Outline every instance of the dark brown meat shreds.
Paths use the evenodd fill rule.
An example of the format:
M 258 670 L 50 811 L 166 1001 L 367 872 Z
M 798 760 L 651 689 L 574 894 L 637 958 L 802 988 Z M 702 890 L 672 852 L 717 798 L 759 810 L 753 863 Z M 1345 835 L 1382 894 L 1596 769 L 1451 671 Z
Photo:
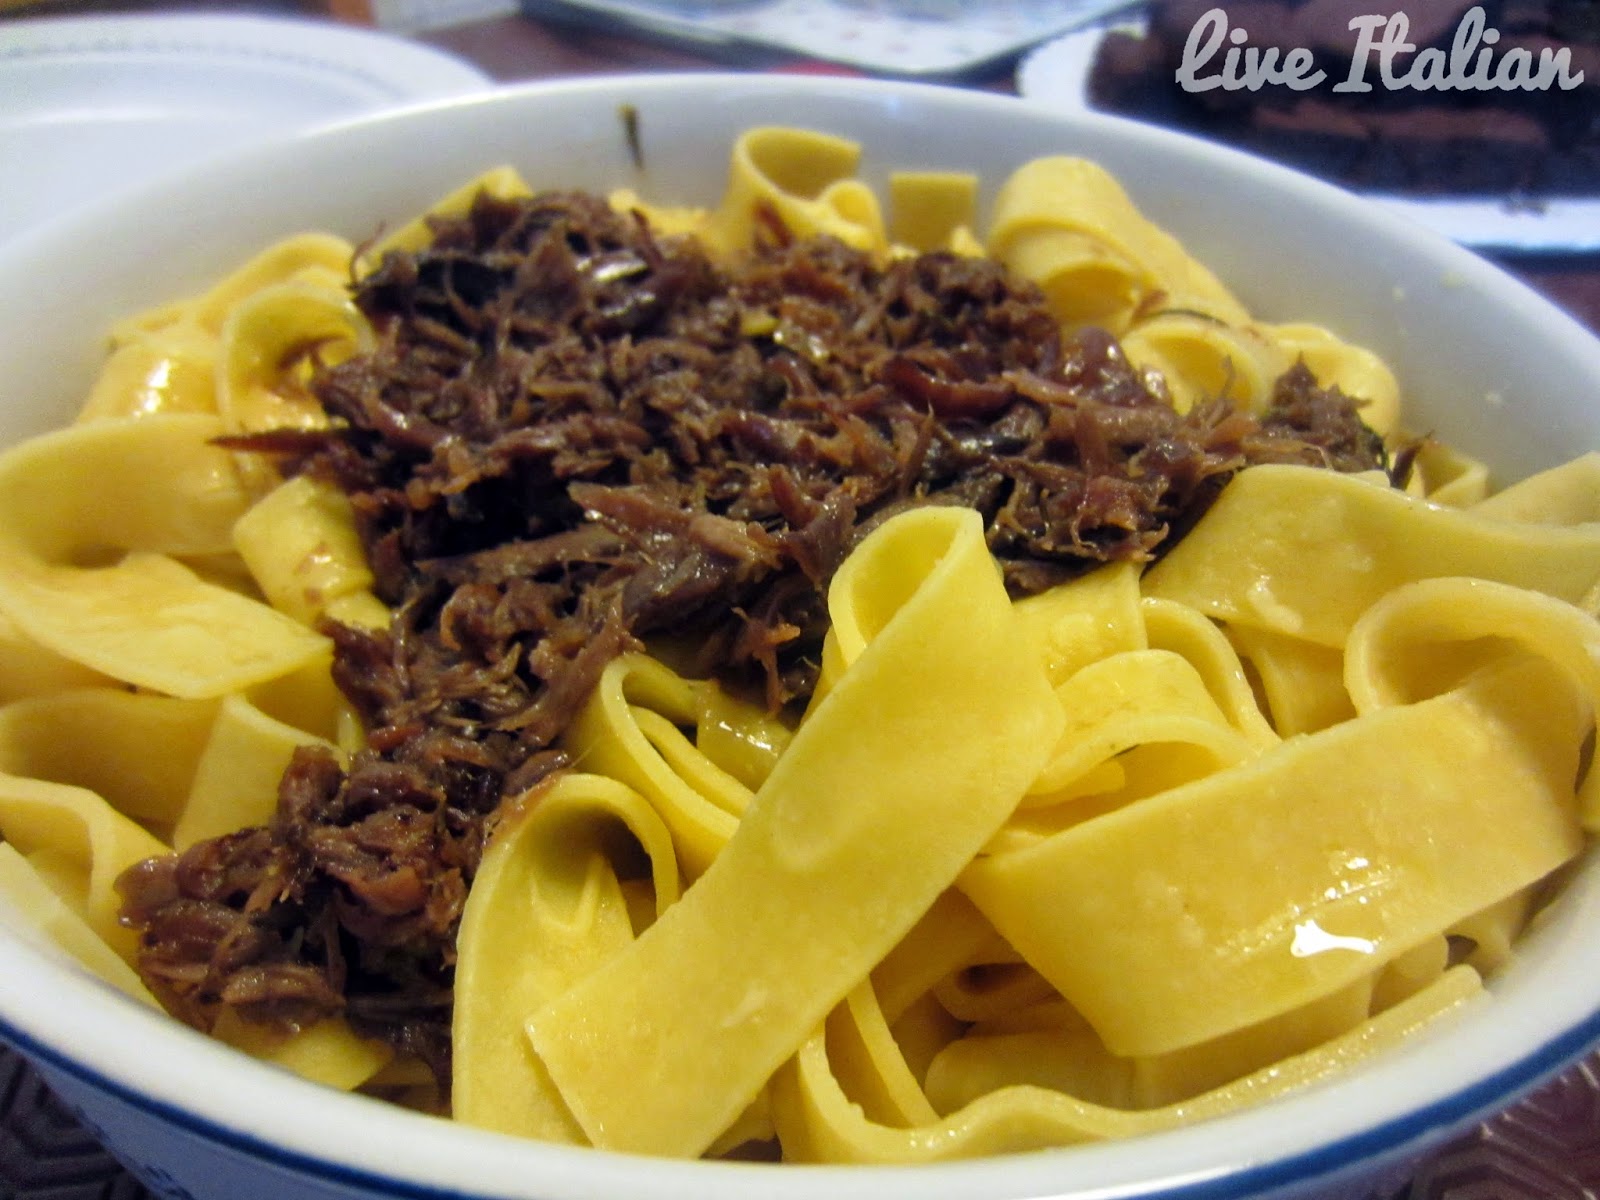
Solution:
M 1034 593 L 1103 560 L 1150 558 L 1198 517 L 1230 475 L 1249 462 L 1299 462 L 1354 471 L 1382 465 L 1382 448 L 1346 399 L 1297 368 L 1280 381 L 1271 411 L 1258 420 L 1219 401 L 1179 415 L 1100 330 L 1063 337 L 1037 291 L 989 261 L 936 253 L 880 265 L 834 241 L 775 239 L 732 268 L 712 264 L 694 240 L 661 238 L 591 195 L 551 193 L 523 202 L 481 197 L 464 218 L 439 222 L 431 249 L 390 257 L 355 290 L 379 337 L 376 350 L 320 372 L 314 390 L 341 430 L 323 440 L 262 438 L 258 444 L 347 489 L 393 626 L 381 633 L 334 627 L 337 681 L 365 720 L 369 743 L 344 772 L 326 751 L 303 750 L 284 779 L 275 821 L 137 868 L 124 879 L 127 919 L 143 931 L 142 972 L 182 1017 L 207 1026 L 221 1007 L 294 1023 L 341 1011 L 361 1030 L 423 1055 L 446 1080 L 453 945 L 462 906 L 497 807 L 565 766 L 559 739 L 609 660 L 655 635 L 685 635 L 701 648 L 698 669 L 762 693 L 775 709 L 806 695 L 815 681 L 828 579 L 862 535 L 894 513 L 925 502 L 976 507 L 1013 593 Z

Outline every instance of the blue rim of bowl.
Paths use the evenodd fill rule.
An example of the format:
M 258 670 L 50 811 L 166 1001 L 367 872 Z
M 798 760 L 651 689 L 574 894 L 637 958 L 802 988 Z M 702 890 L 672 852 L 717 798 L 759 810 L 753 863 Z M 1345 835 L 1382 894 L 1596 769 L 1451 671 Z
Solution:
M 1137 1197 L 1141 1200 L 1237 1200 L 1291 1184 L 1315 1183 L 1367 1162 L 1392 1164 L 1390 1156 L 1403 1154 L 1407 1146 L 1501 1109 L 1574 1064 L 1600 1041 L 1600 1011 L 1595 1012 L 1521 1059 L 1484 1078 L 1413 1111 L 1327 1145 L 1235 1171 L 1225 1177 L 1169 1183 L 1110 1185 L 1085 1194 L 1085 1200 Z M 0 1036 L 27 1059 L 63 1073 L 139 1111 L 190 1134 L 305 1175 L 390 1196 L 430 1200 L 470 1200 L 491 1195 L 403 1179 L 336 1162 L 302 1151 L 284 1149 L 177 1105 L 155 1100 L 51 1047 L 0 1018 Z M 739 1164 L 734 1169 L 751 1174 L 790 1170 L 794 1167 Z M 1055 1152 L 1070 1156 L 1071 1146 Z

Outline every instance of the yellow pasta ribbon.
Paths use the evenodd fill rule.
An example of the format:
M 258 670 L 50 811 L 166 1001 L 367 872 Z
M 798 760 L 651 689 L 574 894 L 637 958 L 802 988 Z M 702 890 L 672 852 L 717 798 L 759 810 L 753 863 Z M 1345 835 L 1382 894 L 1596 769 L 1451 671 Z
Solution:
M 25 633 L 0 609 L 0 703 L 72 688 L 100 686 L 110 682 L 106 676 L 49 649 Z
M 1231 481 L 1203 521 L 1145 576 L 1148 595 L 1181 601 L 1220 621 L 1267 628 L 1333 647 L 1340 647 L 1357 618 L 1372 604 L 1404 583 L 1437 576 L 1469 576 L 1514 584 L 1572 602 L 1580 601 L 1600 579 L 1600 522 L 1565 525 L 1535 523 L 1434 506 L 1367 480 L 1318 468 L 1266 465 L 1245 469 Z
M 270 823 L 277 807 L 279 784 L 297 747 L 320 741 L 305 731 L 272 718 L 237 693 L 222 700 L 189 779 L 183 809 L 173 831 L 173 848 L 182 851 L 202 840 Z
M 1423 1027 L 1481 993 L 1477 972 L 1466 966 L 1453 968 L 1428 988 L 1327 1043 L 1194 1098 L 1155 1109 L 1131 1111 L 1092 1102 L 1039 1084 L 1010 1085 L 985 1093 L 934 1123 L 901 1128 L 871 1121 L 835 1078 L 824 1031 L 815 1033 L 777 1075 L 772 1088 L 774 1118 L 787 1160 L 799 1162 L 921 1164 L 1028 1151 L 1173 1129 L 1277 1097 L 1399 1045 Z
M 120 924 L 120 899 L 115 890 L 115 879 L 127 868 L 142 860 L 166 853 L 165 845 L 129 818 L 116 811 L 99 795 L 80 787 L 0 773 L 0 836 L 21 852 L 49 886 L 123 960 L 133 963 L 137 944 L 134 933 Z
M 99 794 L 121 813 L 160 829 L 170 829 L 183 811 L 195 770 L 219 707 L 214 700 L 185 700 L 102 687 L 65 691 L 17 702 L 0 710 L 0 772 L 85 788 Z
M 702 236 L 711 246 L 727 253 L 752 246 L 762 210 L 772 213 L 795 238 L 829 234 L 857 250 L 881 254 L 889 245 L 876 193 L 854 176 L 862 152 L 858 143 L 823 133 L 784 127 L 762 127 L 745 131 L 734 143 L 727 187 Z
M 1523 698 L 1524 707 L 1535 714 L 1547 708 L 1552 722 L 1573 702 L 1587 710 L 1591 731 L 1600 708 L 1600 623 L 1576 606 L 1533 592 L 1486 580 L 1441 578 L 1414 582 L 1391 593 L 1366 612 L 1351 633 L 1345 659 L 1345 682 L 1357 711 L 1364 713 L 1430 696 L 1474 672 L 1509 658 L 1541 664 L 1568 681 L 1565 688 L 1543 680 Z M 1585 825 L 1591 832 L 1600 830 L 1600 772 L 1589 770 L 1578 791 Z
M 889 180 L 890 241 L 919 253 L 948 249 L 962 230 L 971 230 L 977 216 L 978 177 L 969 173 L 941 171 L 903 171 L 891 173 Z
M 692 878 L 703 872 L 731 837 L 750 790 L 708 760 L 693 764 L 694 752 L 673 736 L 675 723 L 693 724 L 697 716 L 696 688 L 692 684 L 649 656 L 629 653 L 608 663 L 591 697 L 564 736 L 564 743 L 581 769 L 618 780 L 646 796 L 668 826 L 686 875 Z M 678 768 L 688 764 L 695 781 L 685 779 Z M 663 754 L 663 746 L 676 751 L 676 765 Z
M 632 841 L 648 859 L 655 907 L 659 912 L 677 900 L 679 885 L 671 837 L 659 816 L 637 792 L 614 780 L 587 774 L 568 774 L 520 802 L 520 808 L 502 820 L 484 856 L 467 901 L 459 933 L 453 1025 L 453 1116 L 472 1125 L 550 1141 L 585 1142 L 523 1030 L 527 1014 L 565 991 L 631 943 L 634 933 L 616 869 Z
M 414 253 L 430 246 L 434 235 L 433 224 L 435 220 L 465 216 L 480 193 L 485 192 L 499 199 L 515 199 L 533 196 L 532 189 L 516 169 L 507 164 L 488 170 L 442 197 L 424 212 L 365 249 L 358 260 L 358 274 L 364 275 L 376 267 L 388 252 Z
M 394 1049 L 381 1042 L 359 1037 L 342 1017 L 327 1018 L 300 1030 L 288 1031 L 244 1020 L 225 1008 L 212 1031 L 212 1036 L 256 1058 L 292 1072 L 312 1082 L 346 1091 L 362 1086 L 394 1059 Z
M 1174 237 L 1142 215 L 1117 180 L 1097 164 L 1081 158 L 1051 155 L 1026 163 L 1005 180 L 998 194 L 986 243 L 990 254 L 1019 274 L 1039 285 L 1057 316 L 1068 325 L 1098 324 L 1122 335 L 1137 315 L 1159 307 L 1202 313 L 1230 325 L 1246 325 L 1248 313 L 1209 270 L 1189 255 Z
M 974 511 L 928 507 L 887 521 L 850 556 L 830 588 L 830 612 L 848 667 L 828 696 L 808 717 L 712 866 L 639 940 L 531 1017 L 530 1036 L 575 1117 L 596 1145 L 662 1154 L 698 1155 L 718 1137 L 823 1017 L 913 925 L 1012 809 L 1059 731 L 1060 711 L 1004 593 Z
M 25 442 L 0 458 L 0 608 L 26 635 L 55 653 L 120 680 L 175 696 L 212 698 L 285 673 L 323 653 L 326 640 L 257 602 L 201 579 L 170 555 L 204 555 L 228 550 L 231 528 L 248 503 L 227 453 L 207 444 L 221 430 L 213 416 L 168 415 L 80 426 Z
M 1274 341 L 1250 324 L 1229 325 L 1206 313 L 1172 309 L 1134 320 L 1121 339 L 1122 350 L 1131 364 L 1145 371 L 1156 371 L 1164 378 L 1173 407 L 1180 413 L 1214 399 L 1225 399 L 1248 411 L 1263 412 L 1270 402 L 1276 380 L 1293 362 Z
M 1277 345 L 1286 361 L 1303 360 L 1322 387 L 1337 387 L 1347 396 L 1362 402 L 1360 417 L 1366 425 L 1387 438 L 1400 432 L 1400 388 L 1393 372 L 1383 360 L 1371 351 L 1343 340 L 1324 327 L 1309 322 L 1256 326 L 1257 330 Z
M 1440 929 L 1543 877 L 1571 858 L 1583 843 L 1572 792 L 1585 725 L 1593 721 L 1569 689 L 1540 687 L 1541 709 L 1526 705 L 1526 690 L 1542 682 L 1536 663 L 1476 675 L 1464 688 L 1416 704 L 1381 709 L 1329 730 L 1285 743 L 1253 760 L 1067 830 L 1034 847 L 977 861 L 962 875 L 962 887 L 1002 933 L 1089 1021 L 1115 1054 L 1158 1055 L 1222 1035 L 1332 993 Z M 1495 830 L 1493 837 L 1460 838 L 1460 829 Z
M 216 413 L 216 378 L 217 336 L 190 319 L 179 318 L 159 328 L 134 330 L 114 348 L 100 371 L 77 420 L 83 422 L 181 412 Z
M 227 314 L 222 327 L 218 368 L 217 411 L 229 433 L 250 433 L 281 429 L 319 429 L 329 425 L 329 418 L 306 386 L 313 361 L 331 365 L 371 347 L 373 340 L 370 328 L 344 288 L 298 280 L 267 287 L 239 300 Z
M 273 607 L 307 626 L 313 626 L 331 607 L 343 603 L 339 613 L 375 627 L 388 626 L 389 612 L 370 591 L 374 580 L 355 526 L 354 512 L 347 496 L 334 485 L 302 475 L 281 483 L 244 513 L 232 528 L 232 541 L 258 587 Z
M 8 929 L 27 940 L 37 940 L 46 951 L 65 951 L 98 978 L 108 982 L 126 994 L 159 1010 L 160 1004 L 144 985 L 131 965 L 115 953 L 101 935 L 86 922 L 82 915 L 44 882 L 23 855 L 11 843 L 0 841 L 0 900 L 25 919 L 8 925 Z

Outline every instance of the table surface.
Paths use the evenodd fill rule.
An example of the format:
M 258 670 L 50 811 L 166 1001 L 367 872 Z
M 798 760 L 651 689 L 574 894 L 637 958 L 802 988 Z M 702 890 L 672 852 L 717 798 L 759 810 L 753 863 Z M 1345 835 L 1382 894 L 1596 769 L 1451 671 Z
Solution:
M 1350 1198 L 1354 1200 L 1589 1200 L 1600 1197 L 1600 1056 L 1594 1057 L 1431 1156 L 1420 1167 L 1411 1184 L 1395 1196 Z M 776 55 L 723 57 L 704 48 L 649 40 L 616 29 L 549 16 L 512 15 L 417 33 L 415 39 L 473 62 L 495 80 L 505 83 L 612 72 L 722 70 L 817 70 L 821 65 Z M 151 1195 L 86 1133 L 18 1057 L 0 1047 L 0 1200 L 145 1200 Z M 1572 313 L 1581 322 L 1600 335 L 1600 254 L 1497 253 L 1486 256 Z M 197 0 L 152 4 L 145 0 L 43 0 L 0 13 L 0 17 L 138 10 L 298 12 L 317 7 L 308 0 Z M 960 85 L 1010 92 L 1015 61 L 998 61 L 960 81 Z M 340 12 L 350 6 L 328 0 Z

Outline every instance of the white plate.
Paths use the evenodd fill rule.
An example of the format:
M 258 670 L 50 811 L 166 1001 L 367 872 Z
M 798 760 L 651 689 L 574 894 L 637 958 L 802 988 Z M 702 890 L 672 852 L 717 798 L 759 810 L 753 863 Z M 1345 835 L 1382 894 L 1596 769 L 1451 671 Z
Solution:
M 245 143 L 394 105 L 467 93 L 487 87 L 489 78 L 462 61 L 399 38 L 319 21 L 224 15 L 157 17 L 135 15 L 98 18 L 43 18 L 0 23 L 0 240 L 118 187 Z
M 1576 252 L 1600 250 L 1600 198 L 1560 198 L 1522 207 L 1498 196 L 1419 197 L 1372 192 L 1362 193 L 1387 208 L 1419 222 L 1461 244 L 1483 250 L 1498 249 L 1537 252 Z M 1027 99 L 1061 111 L 1078 112 L 1092 109 L 1087 92 L 1091 66 L 1106 29 L 1104 25 L 1072 32 L 1036 48 L 1020 62 L 1016 78 L 1018 93 Z M 1124 23 L 1122 27 L 1138 31 L 1138 23 Z

